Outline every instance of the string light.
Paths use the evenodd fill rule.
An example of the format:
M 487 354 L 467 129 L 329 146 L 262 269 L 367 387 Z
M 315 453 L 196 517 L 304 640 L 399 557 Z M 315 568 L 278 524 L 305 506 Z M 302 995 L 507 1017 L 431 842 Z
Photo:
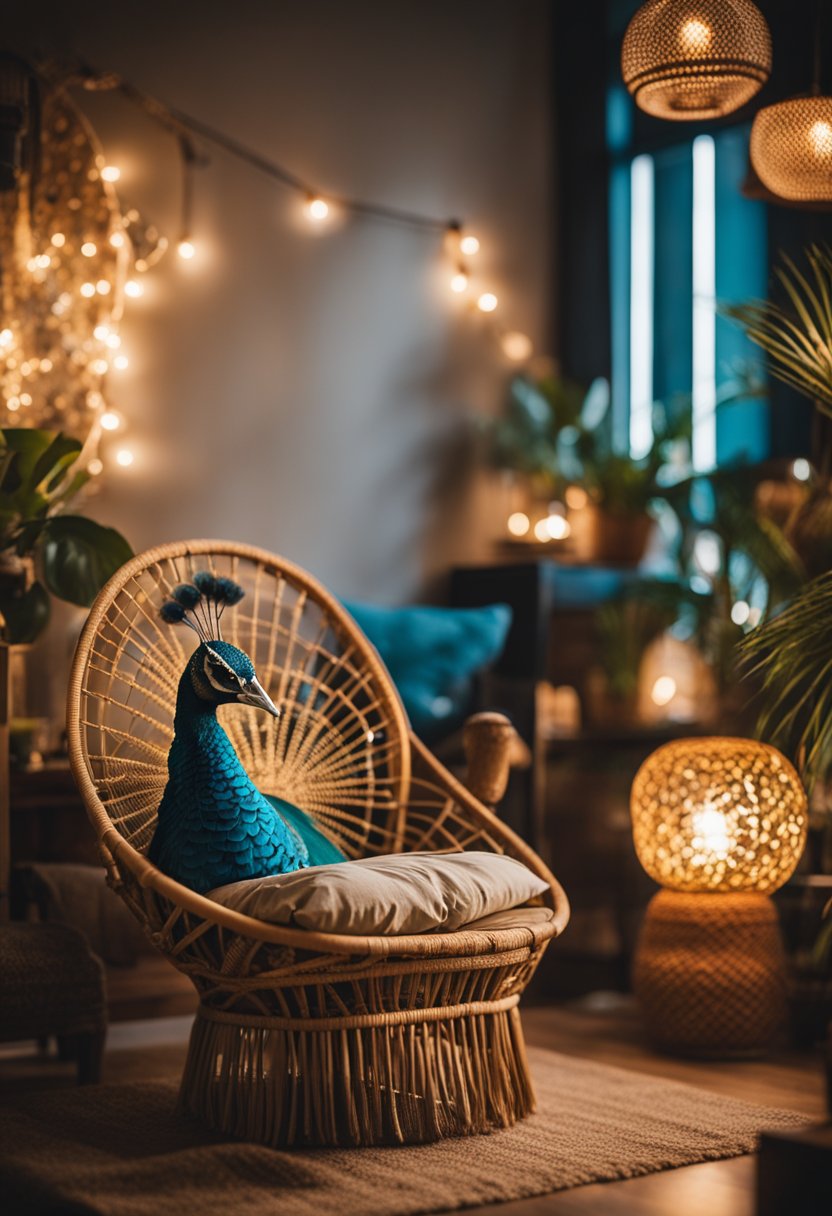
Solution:
M 309 219 L 318 223 L 326 220 L 330 214 L 330 208 L 326 200 L 318 196 L 308 197 L 305 207 L 306 214 Z
M 792 474 L 795 479 L 799 481 L 808 481 L 811 476 L 811 465 L 807 459 L 800 457 L 795 459 L 792 465 Z
M 526 335 L 518 331 L 514 331 L 504 334 L 501 340 L 501 346 L 506 357 L 515 362 L 524 362 L 530 357 L 533 351 L 533 345 L 531 339 Z
M 13 413 L 28 408 L 30 423 L 90 432 L 86 469 L 95 477 L 105 467 L 94 451 L 98 434 L 124 427 L 122 416 L 108 407 L 102 391 L 107 373 L 130 366 L 117 331 L 126 299 L 140 298 L 146 289 L 136 276 L 151 268 L 164 252 L 168 242 L 132 208 L 122 209 L 112 186 L 123 176 L 118 166 L 106 162 L 93 131 L 67 94 L 70 85 L 115 89 L 143 109 L 178 140 L 183 170 L 182 210 L 176 254 L 187 262 L 197 256 L 199 247 L 192 239 L 193 169 L 205 160 L 192 141 L 196 136 L 216 145 L 302 195 L 308 220 L 317 225 L 333 218 L 333 205 L 294 174 L 189 115 L 170 108 L 113 75 L 98 75 L 86 69 L 60 78 L 44 74 L 44 102 L 41 118 L 45 156 L 50 170 L 32 183 L 33 203 L 20 259 L 14 220 L 18 212 L 18 196 L 0 199 L 0 265 L 28 268 L 25 284 L 12 280 L 9 306 L 23 321 L 0 331 L 0 403 Z M 464 259 L 481 251 L 479 238 L 463 231 L 463 224 L 380 204 L 338 197 L 336 209 L 434 232 L 446 232 L 450 290 L 459 296 L 472 289 L 472 279 Z M 533 346 L 526 335 L 489 330 L 507 357 L 519 362 L 531 355 Z M 481 313 L 494 313 L 499 301 L 493 291 L 482 291 L 474 279 L 473 299 Z M 126 469 L 135 461 L 132 448 L 122 447 L 112 457 L 117 465 Z M 530 519 L 519 511 L 511 518 L 519 536 L 531 530 Z M 568 534 L 569 524 L 559 517 L 554 538 Z M 78 273 L 79 253 L 86 262 L 88 279 Z M 30 392 L 21 392 L 21 378 L 33 377 Z

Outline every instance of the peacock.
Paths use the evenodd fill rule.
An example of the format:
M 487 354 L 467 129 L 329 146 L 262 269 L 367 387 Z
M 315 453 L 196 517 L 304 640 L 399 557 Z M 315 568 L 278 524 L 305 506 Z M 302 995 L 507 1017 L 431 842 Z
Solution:
M 222 639 L 220 622 L 224 611 L 244 598 L 244 589 L 230 579 L 199 571 L 190 583 L 178 585 L 159 613 L 166 623 L 188 625 L 201 640 L 180 677 L 174 721 L 174 737 L 168 756 L 168 775 L 148 856 L 164 873 L 200 893 L 237 881 L 347 860 L 341 850 L 323 834 L 305 812 L 284 799 L 261 793 L 248 776 L 216 714 L 218 706 L 234 702 L 255 706 L 278 718 L 280 712 L 257 679 L 253 662 L 242 650 Z

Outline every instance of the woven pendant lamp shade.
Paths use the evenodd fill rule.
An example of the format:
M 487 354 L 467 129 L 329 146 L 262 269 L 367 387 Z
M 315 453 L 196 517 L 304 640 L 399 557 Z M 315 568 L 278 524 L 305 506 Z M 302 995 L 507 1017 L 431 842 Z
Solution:
M 755 117 L 751 132 L 750 153 L 753 166 L 762 183 L 773 193 L 786 200 L 808 202 L 832 201 L 832 96 L 811 95 L 790 99 L 761 109 Z
M 703 120 L 731 113 L 752 98 L 769 77 L 773 50 L 766 21 L 752 0 L 648 0 L 633 16 L 625 34 L 622 47 L 622 71 L 624 82 L 640 108 L 657 117 L 673 120 Z
M 795 770 L 775 748 L 758 741 L 734 738 L 678 739 L 658 749 L 643 763 L 632 785 L 631 802 L 634 841 L 639 860 L 649 874 L 664 887 L 686 892 L 774 892 L 792 875 L 803 849 L 807 830 L 806 795 Z

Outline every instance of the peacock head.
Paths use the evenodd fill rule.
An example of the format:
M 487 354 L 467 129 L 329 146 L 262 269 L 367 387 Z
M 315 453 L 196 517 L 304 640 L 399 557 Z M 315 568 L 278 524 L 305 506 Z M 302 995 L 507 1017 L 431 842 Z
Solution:
M 230 579 L 218 577 L 206 572 L 194 574 L 192 582 L 181 584 L 174 588 L 171 599 L 163 604 L 159 614 L 167 624 L 184 624 L 198 634 L 200 643 L 188 662 L 186 673 L 193 691 L 200 700 L 215 705 L 240 703 L 261 708 L 278 718 L 279 712 L 258 679 L 252 661 L 241 649 L 222 639 L 220 622 L 225 609 L 238 603 L 244 596 L 244 590 Z

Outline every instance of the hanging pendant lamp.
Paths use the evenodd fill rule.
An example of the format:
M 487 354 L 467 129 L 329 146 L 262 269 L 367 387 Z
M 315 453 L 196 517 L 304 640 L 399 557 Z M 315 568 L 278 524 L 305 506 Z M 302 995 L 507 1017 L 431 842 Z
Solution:
M 772 55 L 771 36 L 763 15 L 751 0 L 647 0 L 631 19 L 622 44 L 622 71 L 624 82 L 640 108 L 659 118 L 686 121 L 712 119 L 733 112 L 753 97 L 770 76 Z
M 819 202 L 832 201 L 832 96 L 822 94 L 820 82 L 821 48 L 821 6 L 819 2 L 814 51 L 814 76 L 812 92 L 808 95 L 791 98 L 761 109 L 755 117 L 750 138 L 750 156 L 753 167 L 763 185 L 774 194 L 785 200 L 799 202 Z

